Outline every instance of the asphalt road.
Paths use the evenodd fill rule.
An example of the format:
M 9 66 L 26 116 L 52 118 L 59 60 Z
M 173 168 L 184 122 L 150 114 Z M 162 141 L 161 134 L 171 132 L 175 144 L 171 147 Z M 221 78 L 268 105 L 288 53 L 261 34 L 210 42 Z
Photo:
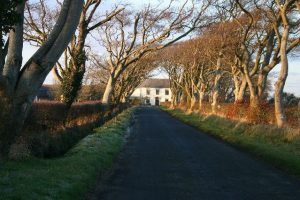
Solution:
M 300 200 L 300 182 L 294 178 L 276 169 L 270 165 L 234 148 L 174 119 L 167 114 L 156 108 L 144 107 L 146 108 L 139 108 L 136 115 L 132 133 L 127 144 L 118 161 L 115 169 L 112 174 L 99 184 L 97 190 L 91 199 L 112 200 L 190 200 L 194 199 L 201 200 L 216 199 L 225 200 L 229 199 L 236 200 L 242 199 L 257 200 L 279 199 L 282 200 Z

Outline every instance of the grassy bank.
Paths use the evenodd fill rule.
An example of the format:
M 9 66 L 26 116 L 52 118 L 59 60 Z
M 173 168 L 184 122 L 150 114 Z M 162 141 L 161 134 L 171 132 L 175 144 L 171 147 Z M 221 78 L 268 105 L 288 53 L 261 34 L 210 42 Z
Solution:
M 243 149 L 256 155 L 288 172 L 300 177 L 300 135 L 299 130 L 291 129 L 280 129 L 270 125 L 253 125 L 230 120 L 216 116 L 204 116 L 197 114 L 187 114 L 180 110 L 171 110 L 166 108 L 162 108 L 174 117 L 185 123 L 197 128 L 197 129 L 221 139 L 233 145 Z
M 68 200 L 80 199 L 84 196 L 94 183 L 99 175 L 112 166 L 114 160 L 121 149 L 124 142 L 123 136 L 129 124 L 133 110 L 129 109 L 107 123 L 100 128 L 96 129 L 94 134 L 89 135 L 82 140 L 73 148 L 62 157 L 53 159 L 43 159 L 31 158 L 25 161 L 5 161 L 0 164 L 0 199 L 29 199 L 33 200 L 50 199 Z

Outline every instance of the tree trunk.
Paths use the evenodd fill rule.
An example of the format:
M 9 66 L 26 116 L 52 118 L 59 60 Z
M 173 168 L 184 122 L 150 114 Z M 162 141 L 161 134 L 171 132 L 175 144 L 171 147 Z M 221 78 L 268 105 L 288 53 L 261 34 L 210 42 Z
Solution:
M 115 86 L 115 82 L 116 82 L 114 78 L 112 77 L 114 76 L 110 76 L 110 77 L 107 83 L 104 94 L 103 93 L 102 104 L 107 107 L 111 106 L 112 100 L 113 91 Z
M 177 91 L 173 90 L 172 89 L 172 93 L 170 107 L 168 108 L 173 109 L 175 109 L 177 105 L 178 93 Z
M 254 108 L 258 108 L 260 104 L 259 98 L 257 94 L 252 94 L 250 91 L 250 107 Z
M 235 98 L 235 103 L 240 103 L 244 102 L 245 91 L 247 87 L 247 81 L 244 77 L 242 80 L 241 86 L 240 84 L 239 90 L 235 93 L 237 93 L 237 96 Z
M 196 96 L 194 95 L 192 95 L 191 99 L 190 97 L 190 102 L 189 107 L 187 111 L 188 113 L 192 113 L 197 101 Z
M 171 101 L 169 108 L 171 109 L 175 109 L 176 105 L 174 104 L 176 104 L 176 100 L 174 96 L 173 98 L 172 96 Z
M 60 88 L 62 92 L 63 97 L 63 101 L 66 105 L 67 107 L 67 111 L 69 111 L 73 103 L 77 97 L 78 93 L 80 90 L 82 85 L 82 81 L 84 76 L 85 70 L 85 60 L 83 63 L 79 64 L 77 65 L 79 66 L 72 66 L 72 64 L 68 64 L 74 69 L 70 70 L 66 70 L 62 75 L 62 79 L 61 83 Z
M 212 97 L 212 105 L 211 103 L 212 109 L 212 113 L 215 114 L 217 113 L 218 103 L 220 88 L 220 83 L 221 75 L 222 74 L 218 73 L 215 78 L 215 83 L 213 92 Z
M 212 102 L 211 107 L 212 105 L 212 113 L 215 114 L 217 113 L 217 107 L 219 106 L 218 104 L 220 89 L 220 82 L 222 75 L 221 70 L 220 72 L 221 67 L 222 55 L 223 57 L 222 49 L 218 57 L 216 71 L 216 76 L 215 76 L 213 92 L 212 97 Z
M 47 40 L 21 69 L 20 51 L 22 53 L 23 35 L 23 23 L 17 24 L 15 29 L 11 32 L 7 58 L 2 72 L 0 69 L 0 95 L 1 103 L 6 101 L 6 108 L 5 113 L 2 109 L 0 119 L 3 127 L 0 131 L 1 155 L 6 156 L 9 150 L 10 145 L 14 143 L 21 131 L 25 120 L 31 107 L 33 101 L 47 75 L 55 64 L 67 46 L 76 29 L 81 11 L 82 10 L 83 0 L 65 0 L 63 4 L 61 12 L 57 21 Z M 19 5 L 23 7 L 24 12 L 24 3 L 22 0 Z
M 258 92 L 258 97 L 261 101 L 262 100 L 266 86 L 267 79 L 268 73 L 266 73 L 260 72 L 258 76 L 257 86 Z
M 274 96 L 275 104 L 275 115 L 278 127 L 282 127 L 284 126 L 286 122 L 286 118 L 284 110 L 283 97 L 283 91 L 288 74 L 288 64 L 287 51 L 286 53 L 288 39 L 289 33 L 289 26 L 285 24 L 283 34 L 281 40 L 280 56 L 281 60 L 281 68 L 280 73 L 278 79 L 275 84 L 275 92 Z
M 199 96 L 199 100 L 198 104 L 199 104 L 198 108 L 198 112 L 202 112 L 201 111 L 203 108 L 203 102 L 205 94 L 205 92 L 204 91 L 200 91 Z
M 181 92 L 179 103 L 180 101 L 180 106 L 184 106 L 187 102 L 187 96 L 185 92 L 183 90 L 182 93 Z
M 237 75 L 233 75 L 234 89 L 234 94 L 235 102 L 239 101 L 238 100 L 238 97 L 239 93 L 240 83 L 238 79 Z
M 259 99 L 257 95 L 252 96 L 251 94 L 250 99 L 250 107 L 253 108 L 258 108 L 259 106 Z M 257 110 L 254 110 L 255 113 Z

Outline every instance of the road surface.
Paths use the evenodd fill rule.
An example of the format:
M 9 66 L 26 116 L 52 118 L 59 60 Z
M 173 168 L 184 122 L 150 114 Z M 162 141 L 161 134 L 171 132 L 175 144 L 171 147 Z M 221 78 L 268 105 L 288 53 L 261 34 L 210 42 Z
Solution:
M 229 199 L 236 200 L 244 199 L 255 200 L 300 200 L 300 182 L 294 178 L 255 158 L 207 135 L 202 133 L 191 127 L 180 122 L 157 108 L 145 107 L 141 107 L 136 113 L 133 131 L 124 150 L 121 155 L 112 174 L 98 184 L 98 188 L 91 199 L 112 200 L 216 200 L 225 200 Z

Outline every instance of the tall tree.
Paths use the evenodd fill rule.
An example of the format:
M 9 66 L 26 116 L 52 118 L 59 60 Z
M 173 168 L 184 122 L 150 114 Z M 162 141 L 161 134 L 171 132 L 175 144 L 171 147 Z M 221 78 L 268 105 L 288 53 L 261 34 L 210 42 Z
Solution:
M 81 87 L 83 78 L 86 71 L 86 61 L 88 56 L 86 50 L 87 36 L 94 30 L 110 20 L 124 8 L 116 8 L 111 11 L 102 19 L 99 16 L 99 7 L 102 1 L 100 0 L 86 0 L 81 13 L 79 23 L 76 34 L 72 38 L 71 42 L 65 52 L 63 65 L 58 61 L 55 68 L 53 68 L 55 76 L 61 83 L 61 90 L 65 104 L 70 108 L 76 97 Z M 26 3 L 27 13 L 25 20 L 26 30 L 25 35 L 25 39 L 38 45 L 42 45 L 47 38 L 47 36 L 51 29 L 53 22 L 53 18 L 55 18 L 56 8 L 50 8 L 47 4 L 45 0 L 40 0 L 40 3 L 32 5 Z M 61 6 L 58 0 L 58 6 Z
M 173 8 L 175 1 L 171 0 L 168 6 L 162 9 L 155 9 L 150 6 L 148 6 L 138 13 L 132 16 L 125 12 L 118 14 L 114 20 L 106 24 L 104 31 L 105 36 L 103 40 L 103 43 L 107 50 L 108 54 L 108 62 L 110 71 L 110 75 L 102 101 L 104 104 L 111 105 L 111 99 L 116 82 L 125 69 L 147 54 L 151 52 L 159 50 L 174 43 L 191 33 L 195 28 L 199 28 L 207 25 L 208 17 L 206 12 L 211 4 L 211 0 L 202 1 L 199 9 L 195 4 L 190 5 L 191 1 L 187 0 L 179 7 Z
M 112 97 L 113 105 L 117 105 L 121 103 L 128 103 L 132 94 L 137 87 L 146 79 L 151 77 L 151 72 L 156 68 L 158 68 L 155 57 L 155 54 L 148 54 L 148 55 L 139 60 L 131 65 L 125 70 L 124 71 L 119 78 L 116 83 Z
M 287 53 L 288 43 L 290 32 L 290 21 L 288 17 L 289 9 L 292 4 L 296 2 L 296 0 L 286 0 L 282 2 L 283 1 L 276 0 L 276 5 L 277 5 L 282 22 L 282 31 L 280 34 L 280 30 L 276 29 L 277 36 L 279 41 L 280 41 L 280 53 L 281 67 L 278 79 L 275 84 L 274 102 L 275 104 L 275 115 L 277 123 L 278 126 L 281 127 L 285 125 L 286 119 L 283 102 L 283 91 L 288 74 L 288 60 Z
M 5 107 L 1 109 L 0 122 L 0 142 L 1 154 L 4 155 L 8 152 L 10 146 L 15 140 L 22 128 L 31 106 L 33 100 L 46 77 L 65 49 L 66 48 L 74 33 L 78 24 L 80 15 L 83 5 L 83 0 L 64 0 L 57 22 L 45 42 L 29 60 L 22 67 L 23 34 L 24 11 L 25 7 L 25 0 L 20 0 L 16 8 L 16 12 L 21 16 L 21 20 L 11 28 L 9 35 L 7 53 L 3 55 L 1 59 L 5 59 L 5 64 L 0 66 L 0 105 Z

